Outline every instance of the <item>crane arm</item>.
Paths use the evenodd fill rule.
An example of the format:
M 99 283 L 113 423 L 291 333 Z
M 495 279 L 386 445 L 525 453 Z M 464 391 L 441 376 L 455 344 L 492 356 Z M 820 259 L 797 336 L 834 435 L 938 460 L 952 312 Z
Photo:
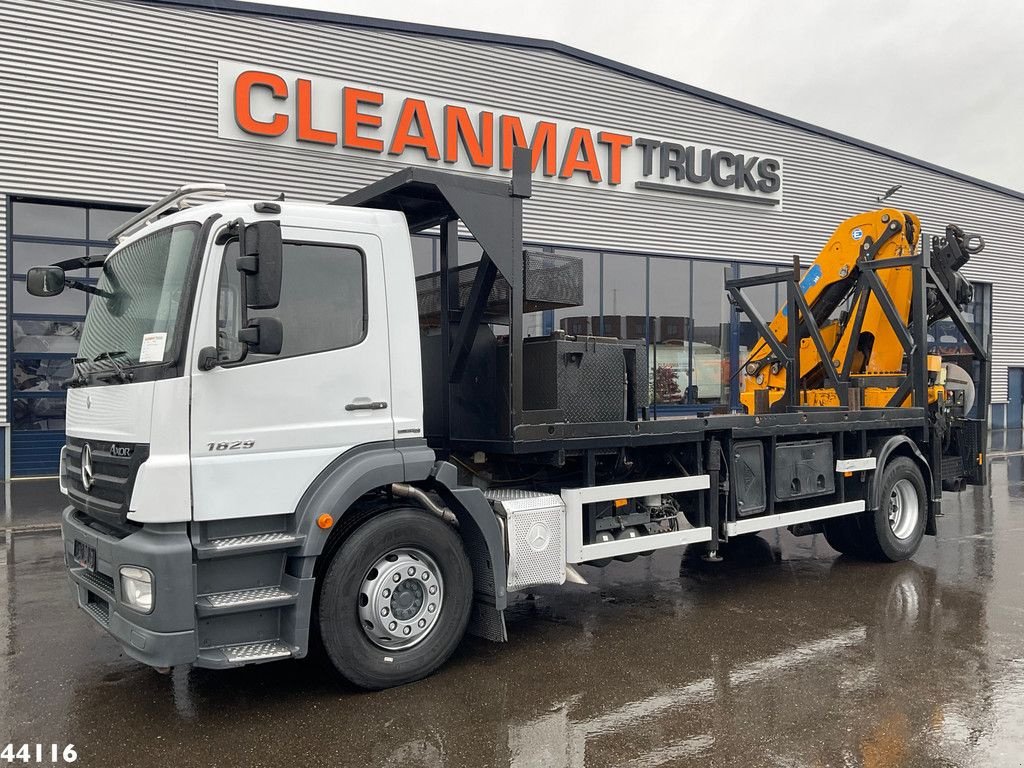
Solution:
M 876 388 L 877 400 L 885 402 L 884 393 L 896 390 L 881 381 L 902 375 L 911 338 L 908 332 L 914 290 L 913 269 L 908 259 L 917 249 L 921 229 L 919 219 L 912 213 L 889 208 L 860 214 L 841 223 L 797 285 L 811 317 L 798 313 L 798 372 L 801 404 L 809 405 L 839 405 L 839 393 L 828 385 L 832 372 L 845 380 Z M 927 326 L 950 314 L 937 285 L 962 309 L 971 301 L 974 291 L 958 270 L 985 245 L 979 237 L 967 235 L 958 227 L 950 225 L 944 237 L 932 239 L 930 282 L 925 295 Z M 741 401 L 749 412 L 754 412 L 755 393 L 767 389 L 769 405 L 779 401 L 786 390 L 787 368 L 775 350 L 785 347 L 791 321 L 788 305 L 781 307 L 767 327 L 776 344 L 761 336 L 741 369 Z M 864 264 L 891 261 L 892 265 L 868 270 Z M 822 350 L 829 355 L 831 365 L 822 359 Z M 888 295 L 888 302 L 879 300 L 880 291 Z M 811 328 L 816 328 L 820 341 L 814 340 Z

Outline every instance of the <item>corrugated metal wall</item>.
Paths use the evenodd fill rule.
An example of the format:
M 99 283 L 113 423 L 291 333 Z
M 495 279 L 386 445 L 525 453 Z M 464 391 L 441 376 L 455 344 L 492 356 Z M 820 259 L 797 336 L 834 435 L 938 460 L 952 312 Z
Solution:
M 393 171 L 394 163 L 217 138 L 217 59 L 246 61 L 535 114 L 546 115 L 648 135 L 766 151 L 784 157 L 784 208 L 780 211 L 739 204 L 581 189 L 539 181 L 526 213 L 527 239 L 547 243 L 710 257 L 787 261 L 794 252 L 811 259 L 841 218 L 874 206 L 876 196 L 894 183 L 904 186 L 892 203 L 918 212 L 928 232 L 938 232 L 950 220 L 984 234 L 989 247 L 968 269 L 969 276 L 994 283 L 994 400 L 1006 398 L 1006 364 L 1024 362 L 1014 343 L 1014 328 L 1024 308 L 1024 285 L 1007 265 L 1016 262 L 1024 234 L 1024 201 L 846 143 L 554 52 L 293 20 L 127 2 L 6 0 L 0 7 L 0 104 L 0 168 L 0 191 L 142 204 L 186 180 L 224 180 L 235 195 L 287 192 L 288 196 L 325 201 Z
M 8 202 L 6 197 L 0 189 L 0 307 L 4 308 L 8 307 L 8 265 L 7 242 L 8 237 L 7 224 L 7 214 Z M 0 316 L 1 320 L 0 325 L 0 388 L 0 423 L 6 423 L 8 419 L 8 402 L 7 395 L 8 367 L 7 354 L 8 324 L 6 310 Z M 5 469 L 0 465 L 0 474 Z M 0 179 L 2 179 L 2 172 L 0 172 Z

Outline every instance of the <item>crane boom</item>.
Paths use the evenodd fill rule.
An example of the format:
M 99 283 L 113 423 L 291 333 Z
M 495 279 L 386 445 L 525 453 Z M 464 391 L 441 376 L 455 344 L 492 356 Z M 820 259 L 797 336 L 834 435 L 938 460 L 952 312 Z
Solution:
M 897 403 L 889 402 L 900 387 L 892 379 L 905 375 L 914 292 L 912 258 L 918 249 L 921 227 L 917 216 L 909 212 L 888 208 L 855 215 L 839 225 L 797 286 L 810 317 L 799 311 L 797 364 L 800 405 L 839 407 L 844 399 L 833 383 L 841 378 L 863 391 L 862 406 L 869 407 L 910 404 L 909 393 Z M 790 306 L 782 306 L 767 327 L 774 339 L 760 338 L 742 368 L 740 401 L 749 413 L 757 412 L 756 400 L 765 398 L 769 409 L 781 401 L 787 385 L 788 368 L 777 352 L 790 333 Z M 932 283 L 926 293 L 928 326 L 948 314 L 945 304 L 936 299 L 937 283 L 962 310 L 971 300 L 974 291 L 958 271 L 984 245 L 950 225 L 944 238 L 934 238 L 930 256 Z M 939 360 L 929 360 L 929 368 L 936 376 L 929 386 L 929 403 L 941 395 Z

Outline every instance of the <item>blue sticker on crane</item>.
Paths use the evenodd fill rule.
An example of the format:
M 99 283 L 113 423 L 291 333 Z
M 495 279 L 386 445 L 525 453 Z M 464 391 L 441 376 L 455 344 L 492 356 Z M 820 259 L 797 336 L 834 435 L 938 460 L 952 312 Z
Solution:
M 820 265 L 815 264 L 810 268 L 800 284 L 801 292 L 806 295 L 810 288 L 814 286 L 822 278 L 822 270 Z
M 799 286 L 802 294 L 806 296 L 808 291 L 819 282 L 823 273 L 820 265 L 815 264 L 810 268 L 801 281 Z M 783 307 L 782 313 L 783 317 L 788 315 L 788 304 Z

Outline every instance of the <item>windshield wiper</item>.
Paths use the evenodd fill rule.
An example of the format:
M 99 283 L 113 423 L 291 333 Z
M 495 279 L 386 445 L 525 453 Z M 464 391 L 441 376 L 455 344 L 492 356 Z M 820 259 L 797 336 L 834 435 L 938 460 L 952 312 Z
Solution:
M 87 385 L 88 378 L 83 367 L 84 363 L 88 362 L 87 358 L 81 357 L 76 357 L 71 360 L 73 367 L 73 373 L 70 378 L 62 382 L 62 386 L 66 389 Z
M 62 382 L 63 388 L 71 388 L 88 385 L 89 379 L 87 365 L 105 360 L 109 360 L 114 370 L 96 374 L 99 380 L 107 380 L 112 376 L 122 383 L 129 383 L 135 380 L 134 373 L 117 362 L 115 358 L 128 355 L 126 351 L 101 352 L 90 360 L 85 357 L 77 357 L 72 359 L 73 368 L 74 372 L 70 378 Z
M 129 355 L 124 351 L 101 352 L 93 358 L 91 362 L 95 363 L 104 360 L 109 360 L 114 370 L 108 374 L 104 374 L 105 377 L 114 376 L 122 383 L 131 383 L 134 379 L 134 373 L 127 369 L 117 362 L 116 358 Z M 96 378 L 100 378 L 99 374 Z

